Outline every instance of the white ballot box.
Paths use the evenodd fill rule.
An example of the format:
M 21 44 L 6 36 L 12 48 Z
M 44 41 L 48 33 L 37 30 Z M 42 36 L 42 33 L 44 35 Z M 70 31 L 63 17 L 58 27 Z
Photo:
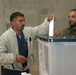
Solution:
M 76 38 L 74 37 L 52 37 L 40 36 L 42 37 L 38 37 L 38 42 L 39 56 L 39 75 L 76 75 Z

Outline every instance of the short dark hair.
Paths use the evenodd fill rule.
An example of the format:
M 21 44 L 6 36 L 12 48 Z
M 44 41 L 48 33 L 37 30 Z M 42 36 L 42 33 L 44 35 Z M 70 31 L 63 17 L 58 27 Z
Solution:
M 76 9 L 71 9 L 70 12 L 72 11 L 76 11 Z
M 12 20 L 19 16 L 23 16 L 24 18 L 24 15 L 20 12 L 15 12 L 11 14 L 10 18 L 10 22 L 14 21 Z

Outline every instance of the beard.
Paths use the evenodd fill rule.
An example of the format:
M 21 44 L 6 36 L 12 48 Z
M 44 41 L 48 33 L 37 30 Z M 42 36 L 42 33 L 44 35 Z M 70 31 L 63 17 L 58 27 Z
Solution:
M 21 30 L 23 30 L 25 25 L 22 25 L 20 29 Z
M 76 22 L 72 23 L 69 23 L 70 27 L 76 27 Z

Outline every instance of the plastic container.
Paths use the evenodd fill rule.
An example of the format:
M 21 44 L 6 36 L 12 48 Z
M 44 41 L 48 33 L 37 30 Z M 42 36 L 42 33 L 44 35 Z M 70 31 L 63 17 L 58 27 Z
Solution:
M 39 56 L 39 75 L 75 75 L 76 73 L 76 38 L 74 37 L 49 37 L 41 36 L 40 38 L 39 36 L 38 42 Z

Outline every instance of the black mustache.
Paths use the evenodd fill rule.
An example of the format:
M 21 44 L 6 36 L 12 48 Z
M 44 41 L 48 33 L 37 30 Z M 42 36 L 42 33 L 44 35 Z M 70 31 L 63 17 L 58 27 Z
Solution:
M 26 26 L 24 24 L 21 26 Z

